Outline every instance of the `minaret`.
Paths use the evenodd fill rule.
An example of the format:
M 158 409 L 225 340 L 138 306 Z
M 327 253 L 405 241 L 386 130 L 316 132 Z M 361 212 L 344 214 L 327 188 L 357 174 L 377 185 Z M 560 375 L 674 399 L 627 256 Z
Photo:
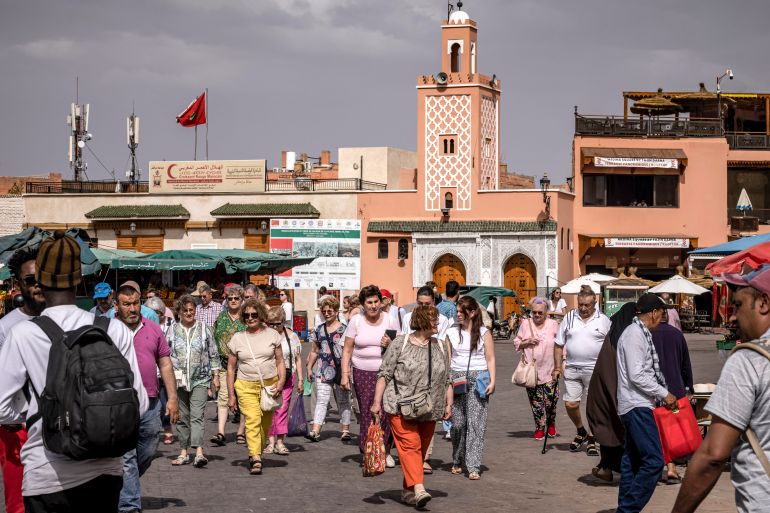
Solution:
M 497 189 L 499 157 L 499 112 L 500 80 L 477 73 L 477 25 L 462 8 L 462 2 L 458 1 L 457 8 L 441 27 L 441 71 L 435 75 L 418 76 L 418 163 L 419 169 L 418 190 L 424 193 L 426 211 L 435 211 L 448 208 L 459 210 L 471 210 L 473 191 Z

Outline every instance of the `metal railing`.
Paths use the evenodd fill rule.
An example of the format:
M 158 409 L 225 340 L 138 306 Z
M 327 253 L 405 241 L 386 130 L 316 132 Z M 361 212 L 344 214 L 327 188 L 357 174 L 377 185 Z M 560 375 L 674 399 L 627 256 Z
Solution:
M 126 181 L 122 182 L 110 181 L 85 181 L 63 180 L 60 182 L 26 182 L 25 193 L 46 194 L 95 193 L 147 193 L 149 189 L 149 182 L 130 182 Z
M 575 114 L 575 135 L 604 136 L 635 136 L 658 137 L 722 137 L 719 119 L 703 118 L 676 118 L 670 117 L 648 118 L 630 117 L 625 119 L 621 116 L 590 116 Z
M 743 211 L 735 209 L 728 209 L 727 215 L 728 225 L 734 216 L 735 217 L 749 216 L 758 218 L 760 224 L 770 224 L 770 209 L 755 208 L 747 211 Z
M 770 136 L 764 133 L 729 132 L 724 135 L 726 136 L 730 149 L 758 149 L 763 150 L 770 149 Z
M 387 186 L 384 184 L 353 178 L 327 179 L 294 178 L 285 180 L 274 180 L 266 181 L 265 186 L 265 191 L 280 191 L 303 192 L 326 191 L 355 190 L 386 190 Z

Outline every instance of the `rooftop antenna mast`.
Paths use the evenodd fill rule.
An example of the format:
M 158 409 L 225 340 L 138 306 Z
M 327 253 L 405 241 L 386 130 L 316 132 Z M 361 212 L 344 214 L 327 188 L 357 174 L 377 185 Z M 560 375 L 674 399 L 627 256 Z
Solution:
M 92 139 L 92 135 L 88 131 L 89 109 L 89 104 L 79 104 L 79 80 L 76 76 L 76 102 L 71 103 L 70 113 L 67 117 L 67 123 L 70 127 L 69 146 L 68 154 L 70 167 L 73 169 L 73 177 L 75 181 L 82 181 L 85 176 L 88 165 L 83 158 L 83 149 L 85 148 L 86 142 Z
M 447 9 L 447 22 L 448 22 L 452 12 L 454 9 L 454 5 L 450 2 L 448 2 Z
M 129 182 L 134 183 L 140 181 L 141 170 L 139 169 L 136 154 L 136 150 L 139 144 L 139 136 L 140 118 L 135 115 L 133 105 L 132 108 L 132 114 L 127 119 L 127 144 L 131 154 L 131 168 L 126 174 Z

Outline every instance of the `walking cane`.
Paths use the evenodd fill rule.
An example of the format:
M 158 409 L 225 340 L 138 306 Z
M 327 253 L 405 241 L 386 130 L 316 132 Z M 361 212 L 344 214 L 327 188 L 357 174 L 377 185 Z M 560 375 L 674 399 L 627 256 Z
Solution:
M 545 454 L 547 449 L 548 434 L 549 420 L 551 415 L 551 411 L 546 406 L 546 427 L 544 440 L 543 447 L 541 453 L 541 454 Z M 553 402 L 552 400 L 552 404 L 553 406 Z

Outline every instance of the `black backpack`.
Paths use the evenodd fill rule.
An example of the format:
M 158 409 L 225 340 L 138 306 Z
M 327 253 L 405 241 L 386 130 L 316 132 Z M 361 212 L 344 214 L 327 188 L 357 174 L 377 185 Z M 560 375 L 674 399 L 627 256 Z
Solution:
M 140 410 L 137 392 L 133 389 L 134 375 L 129 363 L 114 344 L 107 332 L 110 318 L 96 317 L 93 325 L 86 325 L 66 333 L 50 318 L 41 316 L 31 320 L 41 328 L 51 341 L 45 387 L 41 395 L 31 386 L 38 403 L 38 412 L 27 419 L 28 427 L 42 419 L 43 440 L 47 450 L 78 460 L 117 457 L 137 447 L 140 419 Z

